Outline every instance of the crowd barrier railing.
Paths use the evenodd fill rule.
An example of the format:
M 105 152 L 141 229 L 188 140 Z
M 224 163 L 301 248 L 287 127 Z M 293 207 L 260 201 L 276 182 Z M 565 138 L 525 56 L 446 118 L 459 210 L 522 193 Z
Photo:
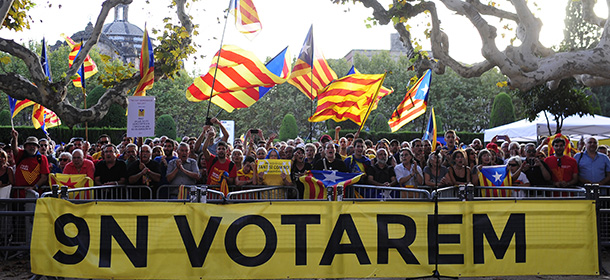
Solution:
M 344 200 L 344 201 L 361 200 L 383 201 L 400 200 L 430 200 L 431 196 L 429 191 L 424 189 L 418 188 L 392 187 L 384 186 L 380 186 L 358 184 L 350 185 L 342 189 L 337 187 L 338 194 L 333 196 L 339 201 Z M 329 193 L 334 190 L 334 188 L 330 188 Z
M 52 196 L 77 201 L 87 201 L 110 200 L 148 200 L 152 199 L 152 190 L 149 186 L 141 185 L 104 185 L 100 186 L 96 186 L 79 188 L 69 188 L 66 186 L 53 186 L 51 191 L 42 193 L 42 197 Z
M 243 190 L 233 191 L 229 192 L 226 198 L 228 202 L 243 202 L 266 201 L 289 200 L 293 200 L 297 198 L 299 193 L 295 186 L 269 186 L 265 187 L 257 186 L 245 186 Z

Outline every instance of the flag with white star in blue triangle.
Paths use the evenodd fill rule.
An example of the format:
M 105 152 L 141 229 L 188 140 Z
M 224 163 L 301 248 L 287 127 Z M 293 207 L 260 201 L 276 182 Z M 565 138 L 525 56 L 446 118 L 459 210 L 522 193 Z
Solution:
M 335 189 L 334 193 L 336 194 L 336 187 L 342 187 L 357 183 L 364 174 L 362 173 L 347 173 L 335 171 L 315 170 L 310 170 L 306 174 L 298 179 L 304 184 L 304 188 L 303 199 L 326 199 L 327 195 L 327 187 L 332 187 Z

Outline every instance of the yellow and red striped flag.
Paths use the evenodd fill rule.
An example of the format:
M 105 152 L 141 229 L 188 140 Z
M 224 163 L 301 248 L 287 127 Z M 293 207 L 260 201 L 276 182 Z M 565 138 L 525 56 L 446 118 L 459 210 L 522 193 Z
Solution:
M 385 74 L 353 74 L 336 80 L 323 90 L 318 96 L 318 104 L 315 112 L 309 119 L 310 122 L 318 122 L 330 119 L 337 121 L 351 120 L 359 125 L 365 122 L 371 110 L 369 109 L 373 101 L 377 99 L 378 92 L 385 78 Z
M 69 55 L 69 67 L 71 67 L 82 46 L 82 42 L 80 43 L 76 43 L 69 37 L 63 34 L 61 34 L 65 39 L 67 43 L 70 47 L 71 51 Z M 84 73 L 85 79 L 89 78 L 98 72 L 97 66 L 96 65 L 89 55 L 87 55 L 83 64 L 84 66 Z M 75 87 L 82 87 L 81 79 L 80 74 L 77 78 L 73 79 L 73 83 Z
M 314 170 L 310 170 L 304 175 L 298 178 L 304 185 L 303 199 L 327 199 L 327 187 L 331 186 L 334 190 L 333 199 L 336 198 L 336 191 L 337 187 L 345 187 L 357 183 L 364 174 L 362 173 L 345 173 L 336 171 Z
M 147 31 L 145 26 L 145 28 L 141 50 L 139 67 L 140 73 L 140 80 L 133 96 L 146 96 L 146 90 L 153 88 L 154 78 L 154 72 L 155 68 L 154 63 L 154 55 L 152 45 Z
M 373 104 L 372 108 L 371 106 L 371 111 L 377 109 L 378 104 L 381 99 L 386 96 L 394 92 L 393 88 L 387 88 L 382 85 L 379 91 L 376 99 Z M 348 72 L 346 76 L 348 75 L 355 74 L 361 74 L 355 67 L 353 64 L 351 68 Z
M 32 114 L 32 120 L 33 124 L 36 129 L 42 128 L 46 134 L 46 129 L 57 126 L 61 125 L 61 122 L 58 116 L 52 111 L 39 104 L 35 103 Z
M 392 132 L 396 131 L 409 122 L 425 113 L 427 106 L 429 89 L 430 85 L 431 71 L 427 70 L 425 73 L 406 94 L 403 100 L 396 109 L 388 122 Z
M 252 40 L 262 29 L 262 25 L 259 18 L 257 11 L 254 5 L 253 0 L 233 0 L 233 10 L 235 17 L 235 22 L 237 30 L 245 35 L 248 39 Z
M 290 74 L 290 68 L 289 55 L 287 49 L 285 49 L 266 65 L 264 64 L 252 53 L 235 46 L 225 45 L 220 52 L 216 54 L 208 73 L 197 78 L 195 78 L 193 84 L 186 90 L 186 97 L 189 101 L 198 102 L 209 99 L 212 94 L 212 102 L 230 113 L 234 108 L 245 108 L 251 105 L 257 101 L 274 85 L 284 83 Z M 216 76 L 216 80 L 214 83 L 214 74 L 219 53 L 221 53 Z M 277 62 L 270 66 L 270 62 Z M 215 86 L 212 92 L 212 84 Z
M 19 112 L 25 108 L 33 105 L 36 104 L 36 103 L 27 99 L 23 100 L 18 100 L 9 96 L 8 97 L 9 101 L 9 105 L 11 113 L 11 118 L 14 118 Z
M 316 98 L 319 92 L 335 79 L 337 79 L 337 75 L 330 67 L 321 52 L 314 46 L 313 37 L 313 24 L 308 33 L 296 63 L 292 69 L 292 73 L 288 82 L 296 87 L 313 101 Z

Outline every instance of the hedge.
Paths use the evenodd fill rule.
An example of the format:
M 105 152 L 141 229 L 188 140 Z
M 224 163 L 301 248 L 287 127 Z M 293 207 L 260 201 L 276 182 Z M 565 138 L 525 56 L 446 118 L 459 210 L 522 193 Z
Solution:
M 65 142 L 63 143 L 68 143 L 72 137 L 81 137 L 85 138 L 85 128 L 70 128 L 62 126 L 58 127 L 55 127 L 48 129 L 49 134 L 51 139 L 58 143 Z M 89 128 L 88 131 L 89 141 L 95 143 L 101 134 L 106 134 L 110 136 L 113 143 L 120 143 L 124 134 L 126 133 L 126 128 L 99 128 Z M 31 126 L 18 126 L 14 128 L 19 132 L 19 143 L 23 143 L 28 136 L 34 136 L 38 138 L 46 137 L 41 129 L 35 129 Z M 6 143 L 10 143 L 11 133 L 11 126 L 0 126 L 0 141 Z

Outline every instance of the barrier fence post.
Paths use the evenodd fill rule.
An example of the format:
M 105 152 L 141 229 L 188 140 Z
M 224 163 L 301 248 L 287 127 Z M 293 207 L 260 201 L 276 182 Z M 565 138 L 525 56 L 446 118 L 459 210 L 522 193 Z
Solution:
M 60 198 L 63 199 L 67 200 L 68 198 L 68 187 L 66 186 L 61 186 L 61 194 Z
M 333 197 L 334 191 L 332 186 L 328 186 L 330 187 L 327 187 L 327 197 L 328 201 L 333 201 Z
M 341 186 L 340 188 L 339 185 L 336 189 L 337 193 L 337 201 L 343 201 L 343 197 L 344 191 L 345 186 Z
M 466 197 L 467 193 L 466 186 L 464 185 L 459 185 L 458 188 L 458 196 L 461 201 L 466 201 Z
M 52 194 L 51 197 L 58 198 L 59 186 L 57 185 L 53 185 L 51 186 L 52 190 Z
M 203 195 L 201 197 L 200 202 L 205 203 L 207 203 L 207 192 L 208 186 L 202 186 L 203 190 L 200 192 L 203 192 Z
M 472 184 L 467 184 L 466 187 L 466 201 L 473 201 L 474 199 L 474 185 Z

